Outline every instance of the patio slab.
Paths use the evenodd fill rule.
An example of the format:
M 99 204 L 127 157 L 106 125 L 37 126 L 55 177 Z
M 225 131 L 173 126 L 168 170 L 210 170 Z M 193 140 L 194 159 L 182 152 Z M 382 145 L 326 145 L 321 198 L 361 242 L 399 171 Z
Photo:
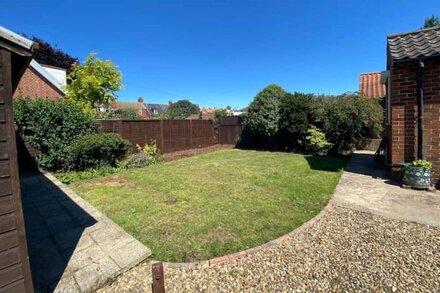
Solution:
M 88 292 L 93 291 L 144 260 L 151 255 L 151 251 L 75 193 L 50 174 L 46 173 L 30 172 L 21 175 L 21 186 L 30 262 L 35 292 Z
M 333 204 L 394 219 L 440 227 L 440 192 L 433 193 L 431 192 L 401 188 L 398 182 L 390 180 L 388 171 L 382 167 L 377 165 L 374 160 L 374 152 L 366 151 L 359 151 L 353 154 L 347 167 L 343 174 L 332 199 Z

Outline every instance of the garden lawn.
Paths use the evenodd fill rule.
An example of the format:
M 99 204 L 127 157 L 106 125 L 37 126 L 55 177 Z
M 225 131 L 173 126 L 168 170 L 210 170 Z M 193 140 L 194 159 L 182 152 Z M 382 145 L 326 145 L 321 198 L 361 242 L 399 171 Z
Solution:
M 267 242 L 291 231 L 316 215 L 326 205 L 338 182 L 348 159 L 325 157 L 307 157 L 299 154 L 237 150 L 224 150 L 216 152 L 138 169 L 127 170 L 114 175 L 94 179 L 75 182 L 70 187 L 140 241 L 153 250 L 153 259 L 165 261 L 184 262 L 207 259 L 247 249 Z

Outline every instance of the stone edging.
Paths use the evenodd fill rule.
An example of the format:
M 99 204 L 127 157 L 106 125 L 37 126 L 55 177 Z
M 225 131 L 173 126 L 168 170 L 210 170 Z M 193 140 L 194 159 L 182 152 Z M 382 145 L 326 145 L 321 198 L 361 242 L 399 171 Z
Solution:
M 163 262 L 164 268 L 180 268 L 185 269 L 202 268 L 211 267 L 225 262 L 232 261 L 245 256 L 251 255 L 255 253 L 263 250 L 268 249 L 277 244 L 279 244 L 291 238 L 295 237 L 302 232 L 317 222 L 329 211 L 333 208 L 333 204 L 329 202 L 321 211 L 320 213 L 311 219 L 292 231 L 287 234 L 262 245 L 255 247 L 242 251 L 235 253 L 230 254 L 223 256 L 201 261 L 196 262 L 184 263 L 179 263 Z

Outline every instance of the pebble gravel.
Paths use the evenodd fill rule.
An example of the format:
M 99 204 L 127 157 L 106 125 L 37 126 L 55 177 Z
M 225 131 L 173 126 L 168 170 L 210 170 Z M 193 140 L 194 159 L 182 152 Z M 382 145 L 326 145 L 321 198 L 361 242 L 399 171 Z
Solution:
M 344 208 L 334 206 L 326 210 L 322 218 L 297 235 L 271 247 L 237 259 L 209 267 L 183 268 L 165 268 L 166 292 L 440 292 L 440 229 L 423 225 L 392 220 Z M 144 262 L 116 279 L 114 283 L 102 288 L 98 292 L 151 292 L 151 266 Z

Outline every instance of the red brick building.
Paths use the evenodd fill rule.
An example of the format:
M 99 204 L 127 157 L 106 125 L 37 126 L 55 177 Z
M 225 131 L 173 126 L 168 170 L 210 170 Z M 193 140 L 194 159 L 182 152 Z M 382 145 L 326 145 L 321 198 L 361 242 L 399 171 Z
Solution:
M 34 60 L 32 61 L 24 73 L 22 79 L 21 79 L 17 88 L 14 93 L 14 97 L 22 96 L 31 98 L 42 97 L 48 98 L 52 100 L 64 97 L 63 87 L 66 81 L 66 69 L 57 68 L 41 65 Z
M 387 71 L 382 78 L 387 87 L 386 111 L 387 115 L 387 133 L 389 144 L 388 150 L 389 154 L 388 161 L 393 166 L 398 166 L 404 163 L 408 163 L 417 158 L 421 158 L 431 161 L 434 166 L 434 178 L 440 178 L 440 27 L 436 27 L 412 32 L 387 36 Z

